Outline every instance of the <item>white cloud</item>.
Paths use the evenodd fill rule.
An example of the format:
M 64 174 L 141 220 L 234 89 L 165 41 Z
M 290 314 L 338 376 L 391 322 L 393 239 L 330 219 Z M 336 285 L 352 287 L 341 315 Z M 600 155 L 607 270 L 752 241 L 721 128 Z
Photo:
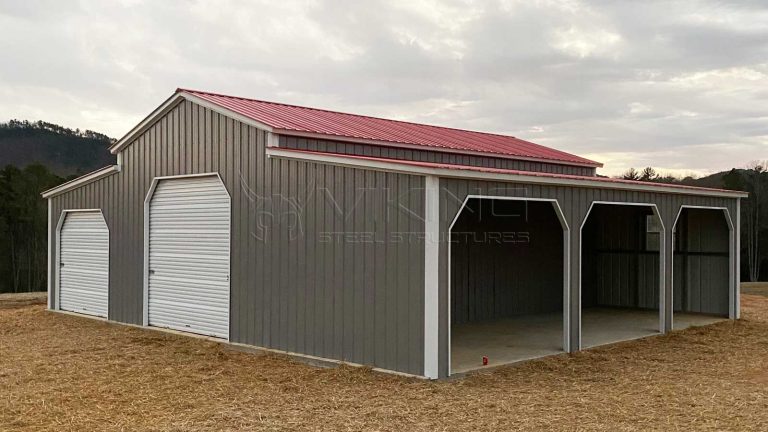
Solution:
M 558 29 L 554 31 L 553 40 L 553 46 L 557 49 L 569 55 L 581 58 L 593 56 L 609 56 L 616 57 L 619 53 L 617 49 L 622 39 L 620 35 L 603 29 L 581 29 L 572 26 L 566 29 Z
M 606 162 L 605 172 L 619 173 L 627 168 L 650 165 L 672 172 L 707 172 L 741 165 L 768 153 L 768 6 L 759 1 L 725 4 L 716 0 L 692 0 L 668 3 L 591 1 L 515 0 L 492 2 L 445 0 L 335 2 L 328 0 L 285 1 L 197 0 L 182 3 L 127 0 L 115 3 L 86 0 L 74 2 L 31 0 L 23 2 L 0 2 L 0 120 L 11 118 L 43 119 L 68 126 L 98 130 L 119 138 L 178 87 L 188 87 L 333 109 L 514 135 Z

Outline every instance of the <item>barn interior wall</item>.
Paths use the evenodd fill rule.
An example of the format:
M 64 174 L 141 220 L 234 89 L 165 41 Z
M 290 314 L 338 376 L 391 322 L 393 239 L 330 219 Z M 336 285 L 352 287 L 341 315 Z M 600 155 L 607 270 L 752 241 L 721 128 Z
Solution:
M 659 305 L 659 268 L 658 233 L 646 233 L 646 217 L 654 214 L 650 207 L 610 205 L 594 205 L 582 231 L 583 246 L 582 251 L 582 304 L 584 308 L 599 306 L 657 309 Z
M 729 257 L 729 228 L 721 210 L 686 208 L 681 211 L 675 231 L 674 282 L 675 289 L 673 295 L 675 311 L 724 315 L 728 315 Z
M 451 252 L 452 260 L 452 320 L 454 324 L 492 320 L 518 315 L 561 311 L 563 306 L 563 231 L 551 203 L 503 200 L 487 200 L 471 199 L 453 227 Z

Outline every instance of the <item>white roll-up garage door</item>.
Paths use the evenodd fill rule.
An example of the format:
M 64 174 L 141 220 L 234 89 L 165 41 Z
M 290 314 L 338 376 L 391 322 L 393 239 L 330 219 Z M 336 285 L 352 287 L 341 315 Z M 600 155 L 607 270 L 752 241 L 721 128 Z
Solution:
M 223 338 L 229 338 L 229 305 L 230 293 L 229 270 L 230 226 L 230 198 L 218 175 L 186 178 L 159 180 L 149 202 L 148 309 L 148 325 L 163 327 Z
M 60 253 L 58 258 L 59 272 L 59 309 L 102 317 L 108 317 L 109 257 L 109 232 L 101 211 L 76 211 L 66 213 L 59 234 Z

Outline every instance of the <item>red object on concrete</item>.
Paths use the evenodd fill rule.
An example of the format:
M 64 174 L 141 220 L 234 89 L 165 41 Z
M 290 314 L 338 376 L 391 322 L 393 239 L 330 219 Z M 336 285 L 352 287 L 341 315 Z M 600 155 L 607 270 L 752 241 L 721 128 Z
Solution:
M 176 92 L 183 92 L 220 106 L 268 126 L 278 133 L 289 135 L 372 143 L 378 145 L 405 148 L 427 148 L 431 150 L 465 154 L 483 154 L 507 158 L 559 163 L 592 167 L 602 167 L 601 163 L 510 136 L 421 124 L 284 104 L 180 88 Z
M 488 358 L 487 356 L 483 356 L 482 359 L 482 364 L 485 365 L 483 366 L 488 365 Z

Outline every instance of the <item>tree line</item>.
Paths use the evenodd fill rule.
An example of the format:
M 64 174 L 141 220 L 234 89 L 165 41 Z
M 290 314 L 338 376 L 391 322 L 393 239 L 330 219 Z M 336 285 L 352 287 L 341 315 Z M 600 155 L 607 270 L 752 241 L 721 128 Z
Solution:
M 101 133 L 89 130 L 71 129 L 55 124 L 42 121 L 33 121 L 12 119 L 5 123 L 0 123 L 0 130 L 6 130 L 33 133 L 40 131 L 45 131 L 52 132 L 58 135 L 83 138 L 114 143 L 113 139 Z
M 25 292 L 46 290 L 47 270 L 47 203 L 40 195 L 41 191 L 48 189 L 68 180 L 54 174 L 41 164 L 32 164 L 22 169 L 9 165 L 0 170 L 0 248 L 3 252 L 0 256 L 0 292 Z
M 57 175 L 44 165 L 35 163 L 22 168 L 7 164 L 0 172 L 0 255 L 0 292 L 19 292 L 42 291 L 46 289 L 47 267 L 47 202 L 40 196 L 41 192 L 71 179 L 76 176 L 64 177 Z M 768 161 L 750 163 L 745 169 L 733 169 L 716 179 L 716 187 L 749 192 L 749 198 L 742 200 L 742 259 L 744 280 L 757 281 L 767 273 L 766 253 L 768 244 Z M 71 129 L 41 121 L 35 122 L 12 120 L 7 123 L 0 123 L 0 130 L 34 134 L 43 131 L 65 136 L 93 139 L 107 143 L 114 141 L 105 135 L 88 130 Z M 662 175 L 650 166 L 641 170 L 631 169 L 624 173 L 621 178 L 639 181 L 701 185 L 700 180 L 691 177 L 681 178 L 669 175 Z
M 727 189 L 749 192 L 749 197 L 741 201 L 741 232 L 742 280 L 753 282 L 766 278 L 763 274 L 767 271 L 768 251 L 768 160 L 750 162 L 744 169 L 735 168 L 723 173 L 718 186 Z M 671 175 L 662 175 L 650 166 L 640 170 L 631 168 L 619 177 L 628 180 L 680 184 L 699 185 L 693 177 L 682 178 Z

